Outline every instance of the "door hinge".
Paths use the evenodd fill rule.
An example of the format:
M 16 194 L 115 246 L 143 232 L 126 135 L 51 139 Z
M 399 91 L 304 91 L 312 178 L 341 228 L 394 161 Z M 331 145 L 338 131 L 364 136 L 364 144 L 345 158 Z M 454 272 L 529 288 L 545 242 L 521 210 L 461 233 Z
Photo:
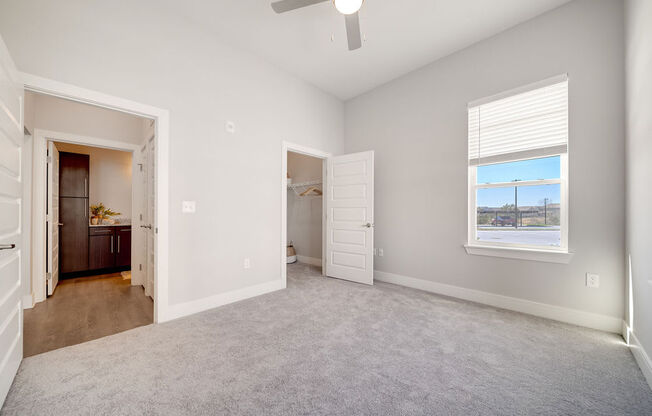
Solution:
M 158 229 L 157 226 L 155 229 L 155 233 L 158 234 Z
M 52 273 L 48 272 L 47 274 L 46 272 L 46 278 L 48 281 L 52 280 Z
M 47 156 L 46 159 L 46 163 L 50 164 L 51 162 L 52 164 L 52 156 Z
M 139 271 L 142 271 L 143 269 L 142 264 L 139 264 Z

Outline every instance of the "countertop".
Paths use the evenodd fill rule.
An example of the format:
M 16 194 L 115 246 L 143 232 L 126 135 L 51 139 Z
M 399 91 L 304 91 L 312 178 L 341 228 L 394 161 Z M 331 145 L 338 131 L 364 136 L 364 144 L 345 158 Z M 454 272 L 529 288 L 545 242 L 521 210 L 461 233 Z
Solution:
M 127 226 L 131 226 L 131 224 L 129 223 L 121 223 L 117 224 L 96 224 L 98 225 L 89 224 L 89 227 L 95 228 L 96 227 L 112 227 Z

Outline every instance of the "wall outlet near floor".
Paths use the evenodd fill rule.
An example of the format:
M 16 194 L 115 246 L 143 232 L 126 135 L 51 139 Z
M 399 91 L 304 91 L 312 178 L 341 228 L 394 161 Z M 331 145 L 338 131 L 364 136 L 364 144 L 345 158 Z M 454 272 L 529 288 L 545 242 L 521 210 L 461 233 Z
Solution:
M 196 202 L 194 201 L 183 201 L 182 204 L 182 212 L 185 213 L 195 213 L 196 211 Z
M 379 248 L 378 251 L 378 255 L 379 257 L 383 257 L 384 255 L 384 250 L 381 248 Z
M 250 258 L 245 258 L 244 261 L 244 266 L 243 264 L 244 269 L 248 269 L 252 267 L 251 266 Z
M 600 284 L 600 282 L 599 275 L 590 273 L 586 273 L 586 286 L 590 288 L 599 288 Z

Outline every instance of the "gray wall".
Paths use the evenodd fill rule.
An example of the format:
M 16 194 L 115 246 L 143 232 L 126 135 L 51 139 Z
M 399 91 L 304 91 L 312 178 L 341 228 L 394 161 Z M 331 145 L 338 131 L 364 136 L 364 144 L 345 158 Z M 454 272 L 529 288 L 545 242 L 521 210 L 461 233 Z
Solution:
M 108 2 L 77 0 L 54 2 L 47 0 L 2 0 L 0 11 L 0 34 L 6 42 L 19 70 L 170 110 L 169 303 L 176 304 L 280 279 L 281 198 L 280 193 L 282 139 L 339 154 L 343 146 L 343 106 L 340 101 L 254 56 L 221 43 L 214 35 L 160 9 L 155 0 L 133 1 L 120 0 Z M 196 215 L 181 214 L 182 200 L 197 200 Z M 226 134 L 224 125 L 227 120 L 235 121 L 237 134 Z M 243 269 L 244 257 L 251 258 L 251 269 Z
M 33 129 L 41 129 L 124 142 L 132 144 L 141 144 L 144 140 L 142 129 L 144 118 L 125 113 L 51 96 L 25 91 L 25 124 L 33 134 Z
M 298 255 L 318 259 L 322 259 L 322 224 L 323 198 L 316 196 L 307 196 L 303 197 L 296 195 L 294 190 L 289 189 L 287 204 L 287 238 L 293 242 Z M 320 159 L 291 152 L 288 152 L 288 172 L 294 183 L 316 180 L 322 180 L 323 161 Z
M 384 249 L 384 257 L 376 257 L 376 270 L 621 318 L 624 307 L 624 202 L 625 197 L 624 136 L 624 19 L 622 1 L 577 0 L 429 65 L 346 103 L 345 108 L 345 151 L 350 152 L 374 149 L 376 153 L 376 247 Z M 468 102 L 556 75 L 568 72 L 570 80 L 570 224 L 569 245 L 575 256 L 568 265 L 466 255 L 463 247 L 467 233 L 467 130 L 466 107 Z M 585 288 L 585 272 L 600 273 L 600 289 Z
M 648 0 L 627 0 L 626 5 L 627 27 L 626 43 L 627 69 L 627 143 L 626 147 L 627 167 L 627 252 L 631 259 L 631 272 L 633 283 L 633 331 L 649 355 L 652 353 L 652 219 L 650 211 L 652 204 L 652 3 Z

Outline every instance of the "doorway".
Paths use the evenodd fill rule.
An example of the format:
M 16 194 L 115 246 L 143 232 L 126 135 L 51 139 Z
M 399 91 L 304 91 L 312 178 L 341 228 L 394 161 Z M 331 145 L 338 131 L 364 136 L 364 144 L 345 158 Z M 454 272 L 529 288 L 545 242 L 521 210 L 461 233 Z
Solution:
M 324 220 L 325 204 L 325 191 L 324 182 L 327 160 L 331 155 L 327 152 L 283 141 L 282 150 L 281 211 L 281 275 L 287 288 L 288 266 L 303 264 L 319 268 L 319 274 L 325 276 L 325 248 L 326 224 Z M 298 238 L 297 243 L 293 240 Z
M 32 166 L 33 175 L 32 194 L 33 245 L 31 291 L 33 304 L 24 317 L 24 352 L 27 356 L 109 335 L 154 322 L 155 303 L 154 288 L 155 265 L 156 199 L 154 191 L 156 182 L 155 144 L 156 140 L 154 120 L 43 94 L 26 92 L 25 111 L 34 134 Z M 150 154 L 149 163 L 142 158 Z M 80 135 L 81 131 L 95 136 Z M 54 127 L 67 132 L 55 132 Z
M 309 269 L 314 273 L 322 274 L 323 254 L 323 176 L 325 160 L 309 155 L 288 151 L 287 156 L 287 255 L 286 262 L 290 270 Z
M 293 187 L 301 186 L 299 194 L 306 192 L 303 196 L 313 196 L 321 199 L 321 275 L 369 285 L 373 285 L 374 261 L 374 151 L 370 151 L 334 156 L 327 152 L 283 141 L 282 148 L 281 193 L 281 274 L 287 288 L 289 215 L 288 204 L 288 196 Z M 298 180 L 292 179 L 289 169 L 292 160 L 303 162 L 294 162 L 294 166 L 303 171 Z M 321 180 L 310 180 L 318 164 L 314 159 L 320 160 L 322 171 Z M 313 227 L 317 221 L 314 217 L 315 205 L 313 201 L 310 208 L 314 212 L 304 213 L 305 218 L 309 218 Z M 310 253 L 310 244 L 297 250 L 297 260 L 305 253 Z M 319 259 L 307 257 L 303 260 L 319 263 Z M 311 169 L 300 167 L 308 163 L 315 164 Z M 312 182 L 322 182 L 320 188 Z M 314 230 L 311 234 L 312 242 L 315 238 Z

